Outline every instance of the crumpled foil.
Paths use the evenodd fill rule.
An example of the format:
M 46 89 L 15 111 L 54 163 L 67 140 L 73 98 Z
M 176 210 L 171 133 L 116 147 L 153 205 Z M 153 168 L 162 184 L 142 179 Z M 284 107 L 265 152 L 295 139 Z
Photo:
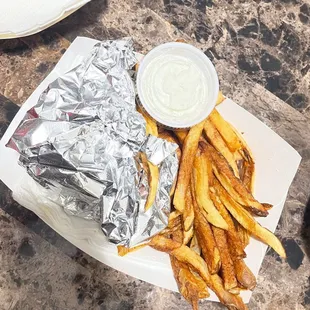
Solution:
M 79 65 L 54 81 L 41 95 L 37 104 L 27 113 L 7 145 L 20 153 L 20 163 L 39 184 L 60 194 L 56 203 L 62 206 L 68 214 L 99 222 L 103 232 L 112 243 L 132 246 L 145 241 L 166 227 L 170 210 L 170 191 L 177 174 L 178 160 L 175 152 L 178 146 L 156 137 L 146 135 L 144 118 L 136 110 L 134 85 L 130 75 L 130 70 L 136 62 L 130 38 L 112 41 L 105 41 L 95 45 L 90 55 L 83 60 Z M 159 167 L 160 175 L 155 202 L 147 212 L 144 211 L 149 189 L 147 172 L 143 168 L 140 158 L 141 152 L 145 153 L 149 161 Z

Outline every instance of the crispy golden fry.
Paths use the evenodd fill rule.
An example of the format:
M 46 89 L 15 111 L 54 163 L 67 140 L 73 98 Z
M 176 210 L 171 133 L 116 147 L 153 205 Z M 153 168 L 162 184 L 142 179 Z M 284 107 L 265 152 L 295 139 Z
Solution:
M 194 234 L 190 244 L 190 248 L 194 251 L 199 255 L 201 254 L 201 247 L 199 246 L 197 238 L 195 234 Z
M 205 282 L 204 281 L 196 272 L 189 269 L 193 277 L 193 281 L 195 281 L 196 282 L 198 287 L 199 287 L 198 295 L 199 299 L 204 299 L 209 297 L 210 295 L 208 288 Z
M 218 97 L 216 103 L 216 105 L 218 105 L 224 101 L 226 99 L 221 91 L 219 91 Z
M 169 142 L 178 144 L 178 139 L 175 137 L 173 132 L 166 130 L 162 130 L 162 131 L 158 133 L 158 137 L 165 140 L 169 141 Z
M 181 228 L 177 230 L 174 231 L 171 235 L 172 240 L 178 242 L 178 243 L 182 243 L 183 241 L 183 230 L 181 225 Z
M 256 279 L 255 277 L 249 268 L 248 268 L 243 259 L 237 259 L 232 256 L 233 260 L 234 268 L 236 277 L 238 281 L 242 286 L 242 287 L 247 289 L 252 290 L 255 288 L 256 284 Z M 233 246 L 232 244 L 231 247 Z
M 210 121 L 212 122 L 223 138 L 227 144 L 227 145 L 233 153 L 238 150 L 242 148 L 242 144 L 238 136 L 235 131 L 229 123 L 225 120 L 223 118 L 220 114 L 216 109 L 214 109 L 209 116 Z
M 243 206 L 249 209 L 250 211 L 259 216 L 267 216 L 268 212 L 264 206 L 264 205 L 257 201 L 253 196 L 246 188 L 239 178 L 235 176 L 227 162 L 224 157 L 215 150 L 210 144 L 200 143 L 205 151 L 207 152 L 210 157 L 212 161 L 212 166 L 214 173 L 221 184 L 228 192 L 231 197 Z
M 179 242 L 169 239 L 159 235 L 153 237 L 150 242 L 150 246 L 160 251 L 165 252 L 173 256 L 180 261 L 193 267 L 207 284 L 211 283 L 210 274 L 207 266 L 204 260 L 197 254 L 188 247 Z
M 167 236 L 165 237 L 170 238 L 171 235 L 180 234 L 182 235 L 181 241 L 182 239 L 183 241 L 183 234 L 182 221 L 182 217 L 180 216 L 178 216 L 168 221 L 168 225 L 165 229 L 160 232 L 160 235 Z
M 177 39 L 176 42 L 187 43 L 186 40 L 182 39 Z
M 215 292 L 219 299 L 223 304 L 227 306 L 228 309 L 231 309 L 246 310 L 248 309 L 246 305 L 243 302 L 241 298 L 237 295 L 232 294 L 224 289 L 222 281 L 222 279 L 216 274 L 212 275 L 211 274 L 211 279 L 212 283 L 209 287 Z
M 203 156 L 205 161 L 207 165 L 207 172 L 208 182 L 209 190 L 213 185 L 214 180 L 216 180 L 215 176 L 213 172 L 212 163 L 207 153 L 203 151 L 201 151 L 202 156 Z
M 250 213 L 243 208 L 242 206 L 232 199 L 232 197 L 228 194 L 224 188 L 220 187 L 217 190 L 220 196 L 221 200 L 225 206 L 235 219 L 247 230 L 253 235 L 274 249 L 281 257 L 285 258 L 286 254 L 284 249 L 281 243 L 277 237 L 271 232 L 257 223 Z
M 181 213 L 179 211 L 176 210 L 172 211 L 169 215 L 168 223 L 169 223 L 175 219 L 181 216 Z
M 171 213 L 168 220 L 168 226 L 166 227 L 171 228 L 172 228 L 176 226 L 182 225 L 182 216 L 180 215 L 175 211 Z
M 183 145 L 184 142 L 189 132 L 189 130 L 178 130 L 174 131 L 174 132 L 177 137 L 179 141 L 179 144 L 182 145 Z
M 130 248 L 123 246 L 119 245 L 118 247 L 117 245 L 118 255 L 120 256 L 124 256 L 129 253 L 131 253 L 140 249 L 148 245 L 148 243 L 144 243 L 146 244 L 143 244 Z
M 241 225 L 237 222 L 235 224 L 236 229 L 242 244 L 244 250 L 246 248 L 250 241 L 250 235 L 248 231 Z
M 134 67 L 134 70 L 137 71 L 138 71 L 139 65 L 139 63 L 136 63 Z
M 172 199 L 173 196 L 175 191 L 177 180 L 177 178 L 176 178 L 173 183 L 170 191 L 170 198 Z
M 192 183 L 192 198 L 194 209 L 195 216 L 194 221 L 194 225 L 195 233 L 198 243 L 201 248 L 202 254 L 208 266 L 210 273 L 213 274 L 217 273 L 219 271 L 221 263 L 219 250 L 218 250 L 211 227 L 205 217 L 202 213 L 200 208 L 197 203 L 196 199 L 194 196 L 194 186 Z
M 192 202 L 192 198 L 190 190 L 190 188 L 188 188 L 186 195 L 186 199 L 185 206 L 183 214 L 183 226 L 185 231 L 189 231 L 192 227 L 194 222 L 194 211 Z
M 189 269 L 187 265 L 180 263 L 174 256 L 170 256 L 171 265 L 174 273 L 174 276 L 178 285 L 180 292 L 187 301 L 191 304 L 193 309 L 198 309 L 198 304 L 199 298 L 205 298 L 209 297 L 209 294 L 207 286 L 203 280 L 199 276 L 194 275 Z
M 244 161 L 243 170 L 243 176 L 242 174 L 241 180 L 247 189 L 252 193 L 253 193 L 254 189 L 254 181 L 253 183 L 254 177 L 254 163 L 252 162 Z
M 187 245 L 192 238 L 193 236 L 194 231 L 194 227 L 192 226 L 188 231 L 184 231 L 183 234 L 183 244 Z
M 182 236 L 181 240 L 183 240 L 182 220 L 182 218 L 181 214 L 177 211 L 172 211 L 174 212 L 170 213 L 168 221 L 168 224 L 166 228 L 160 232 L 160 235 L 163 235 L 169 237 L 172 235 L 175 236 L 176 234 L 180 234 Z
M 149 169 L 150 172 L 149 177 L 149 192 L 147 200 L 145 207 L 145 211 L 147 211 L 153 204 L 155 200 L 156 196 L 159 179 L 159 170 L 157 166 L 148 161 Z
M 236 278 L 235 273 L 233 262 L 231 258 L 228 246 L 228 244 L 225 231 L 219 228 L 213 226 L 212 228 L 214 236 L 217 246 L 219 250 L 221 261 L 221 273 L 224 284 L 224 289 L 229 290 L 237 287 L 238 283 Z
M 241 290 L 243 290 L 239 287 L 234 288 L 229 290 L 230 293 L 235 295 L 239 295 Z
M 225 207 L 222 203 L 219 197 L 218 197 L 214 188 L 210 188 L 210 196 L 214 204 L 228 225 L 227 235 L 229 243 L 233 244 L 234 246 L 234 256 L 238 258 L 242 258 L 246 257 L 246 255 L 244 251 L 244 246 L 236 229 L 235 224 L 229 213 Z M 219 186 L 219 184 L 217 180 L 215 180 L 215 185 Z
M 205 219 L 203 216 L 199 219 L 205 221 L 205 222 L 202 227 L 199 221 L 199 220 L 196 216 L 195 219 L 195 231 L 199 246 L 201 247 L 202 255 L 204 258 L 208 266 L 209 270 L 211 274 L 216 274 L 219 270 L 221 265 L 220 254 L 215 242 L 213 234 L 209 224 Z
M 209 195 L 209 190 L 208 169 L 207 162 L 204 155 L 198 152 L 195 158 L 194 165 L 194 182 L 195 194 L 197 202 L 199 207 L 205 210 L 206 220 L 207 218 L 208 222 L 217 227 L 228 230 L 227 224 L 223 218 L 215 207 Z
M 190 182 L 193 165 L 196 152 L 197 152 L 199 139 L 201 135 L 203 129 L 204 121 L 198 124 L 191 128 L 184 142 L 182 149 L 182 159 L 180 165 L 175 193 L 174 198 L 174 207 L 178 210 L 183 213 L 185 205 L 186 192 L 188 188 Z
M 180 224 L 175 226 L 171 228 L 166 227 L 166 228 L 159 233 L 162 236 L 166 238 L 170 238 L 172 234 L 173 234 L 177 231 L 183 230 L 182 229 L 182 225 L 180 222 Z M 182 234 L 183 236 L 183 231 Z
M 153 204 L 155 200 L 156 196 L 159 179 L 159 171 L 158 167 L 154 165 L 150 162 L 147 159 L 145 154 L 144 153 L 140 153 L 142 164 L 148 176 L 149 190 L 148 197 L 145 206 L 145 211 L 147 211 Z
M 143 116 L 146 122 L 146 133 L 147 135 L 150 134 L 157 137 L 158 135 L 158 130 L 157 125 L 155 120 L 148 115 L 146 111 L 141 108 L 142 107 L 138 105 L 137 107 L 137 111 Z
M 228 125 L 235 134 L 238 137 L 241 144 L 241 149 L 237 150 L 239 151 L 234 154 L 238 153 L 240 154 L 244 161 L 243 176 L 242 180 L 243 182 L 250 192 L 254 193 L 254 186 L 255 168 L 255 164 L 251 150 L 248 146 L 244 138 L 243 137 L 231 124 L 227 123 Z
M 149 181 L 149 194 L 146 203 L 145 207 L 145 211 L 147 211 L 153 204 L 155 200 L 158 185 L 159 177 L 159 170 L 157 166 L 152 164 L 151 162 L 147 161 L 147 162 L 149 169 L 149 175 L 148 173 Z M 146 134 L 150 134 L 154 136 L 158 136 L 158 131 L 156 122 L 139 106 L 137 108 L 138 112 L 142 114 L 146 122 Z M 146 160 L 146 158 L 143 159 Z
M 239 153 L 245 160 L 244 164 L 244 168 L 243 181 L 246 187 L 252 192 L 254 188 L 254 172 L 255 166 L 252 154 L 244 139 L 233 126 L 226 121 L 222 117 L 215 108 L 211 113 L 209 118 L 214 125 L 218 130 L 220 134 L 226 142 L 228 146 L 233 153 Z M 226 158 L 225 154 L 221 152 L 223 156 L 224 156 L 232 167 L 235 172 L 235 168 L 231 165 L 231 161 L 227 158 Z
M 242 173 L 240 176 L 240 178 L 243 183 L 248 190 L 252 193 L 254 193 L 254 189 L 255 165 L 253 158 L 247 146 L 244 141 L 244 147 L 243 149 L 238 151 L 237 153 L 241 154 L 243 161 Z
M 210 144 L 213 145 L 216 150 L 222 154 L 229 164 L 233 170 L 236 177 L 239 177 L 239 172 L 233 153 L 230 151 L 222 137 L 211 121 L 208 118 L 205 122 L 204 127 L 204 132 Z

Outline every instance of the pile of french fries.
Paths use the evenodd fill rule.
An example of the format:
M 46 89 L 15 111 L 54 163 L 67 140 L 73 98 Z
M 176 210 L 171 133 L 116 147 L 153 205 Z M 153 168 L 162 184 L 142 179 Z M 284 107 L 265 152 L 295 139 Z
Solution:
M 239 295 L 241 290 L 254 289 L 256 282 L 255 277 L 243 261 L 246 256 L 245 249 L 249 242 L 250 235 L 272 247 L 282 258 L 286 257 L 285 251 L 281 243 L 275 235 L 257 223 L 253 216 L 267 216 L 271 205 L 257 201 L 253 196 L 254 173 L 255 169 L 253 157 L 250 150 L 239 133 L 214 109 L 208 118 L 188 130 L 178 131 L 171 131 L 158 127 L 155 121 L 148 116 L 145 112 L 140 110 L 146 120 L 148 133 L 178 144 L 179 148 L 177 152 L 180 163 L 177 180 L 171 191 L 172 210 L 167 228 L 159 234 L 153 237 L 147 244 L 157 250 L 170 254 L 171 264 L 180 292 L 188 302 L 192 304 L 193 309 L 198 309 L 198 301 L 209 296 L 209 289 L 213 290 L 224 305 L 229 309 L 248 309 Z M 146 209 L 150 207 L 154 201 L 158 183 L 158 168 L 150 163 L 144 158 L 143 160 L 148 171 L 150 189 Z M 124 255 L 142 246 L 130 249 L 120 246 L 118 255 Z M 225 99 L 220 92 L 217 105 Z

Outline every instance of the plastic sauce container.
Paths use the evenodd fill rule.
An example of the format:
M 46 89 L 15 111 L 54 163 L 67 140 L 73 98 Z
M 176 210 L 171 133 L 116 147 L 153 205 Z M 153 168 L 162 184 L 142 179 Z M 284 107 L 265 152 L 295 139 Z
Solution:
M 191 45 L 184 43 L 172 42 L 157 46 L 144 57 L 139 66 L 137 76 L 137 89 L 139 98 L 142 105 L 149 115 L 161 124 L 171 128 L 186 128 L 191 127 L 206 118 L 214 108 L 219 90 L 219 85 L 217 73 L 212 63 L 203 52 Z

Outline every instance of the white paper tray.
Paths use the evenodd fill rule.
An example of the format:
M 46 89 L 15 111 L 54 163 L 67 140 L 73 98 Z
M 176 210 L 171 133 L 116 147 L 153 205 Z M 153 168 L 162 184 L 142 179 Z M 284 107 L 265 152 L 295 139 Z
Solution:
M 11 149 L 6 148 L 5 145 L 24 116 L 26 111 L 36 103 L 41 92 L 55 79 L 76 65 L 81 58 L 87 55 L 97 41 L 92 39 L 79 37 L 74 41 L 51 73 L 39 86 L 24 104 L 14 119 L 0 142 L 0 178 L 13 192 L 14 199 L 22 205 L 36 213 L 39 217 L 61 235 L 73 244 L 88 254 L 111 267 L 137 278 L 158 286 L 174 291 L 178 291 L 170 265 L 169 256 L 148 247 L 123 257 L 119 257 L 115 246 L 107 242 L 98 224 L 71 216 L 66 215 L 60 207 L 47 201 L 44 197 L 48 195 L 26 172 L 23 168 L 18 165 L 18 153 Z M 256 164 L 256 173 L 255 196 L 260 201 L 274 204 L 268 217 L 257 219 L 260 223 L 274 233 L 281 214 L 289 187 L 297 171 L 301 158 L 299 154 L 285 141 L 264 124 L 248 112 L 229 99 L 226 99 L 218 108 L 219 112 L 242 133 L 253 153 Z M 266 251 L 267 246 L 256 240 L 252 239 L 246 250 L 247 254 L 246 262 L 256 277 L 257 276 Z M 249 301 L 252 294 L 249 290 L 241 293 L 245 302 Z M 215 301 L 219 301 L 213 292 L 209 299 Z

